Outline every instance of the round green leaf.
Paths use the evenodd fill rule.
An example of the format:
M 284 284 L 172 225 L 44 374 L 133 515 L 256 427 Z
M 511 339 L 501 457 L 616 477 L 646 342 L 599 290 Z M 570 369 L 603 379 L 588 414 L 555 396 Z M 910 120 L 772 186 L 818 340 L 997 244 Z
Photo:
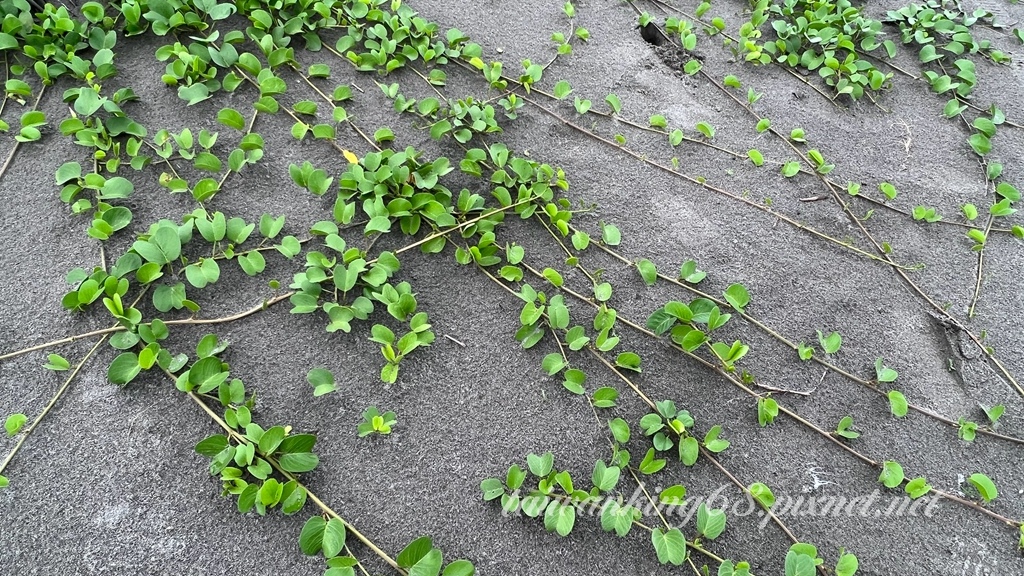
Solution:
M 136 354 L 132 352 L 124 352 L 117 356 L 108 369 L 107 378 L 113 383 L 120 385 L 125 385 L 133 380 L 141 371 L 141 367 L 138 362 L 138 358 Z

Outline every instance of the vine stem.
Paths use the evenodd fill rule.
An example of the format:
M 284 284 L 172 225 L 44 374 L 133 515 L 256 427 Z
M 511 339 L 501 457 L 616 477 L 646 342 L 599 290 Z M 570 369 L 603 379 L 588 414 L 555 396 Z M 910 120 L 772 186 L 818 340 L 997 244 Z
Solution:
M 21 142 L 16 140 L 11 151 L 2 165 L 0 165 L 0 179 L 2 179 L 20 146 Z M 45 91 L 46 86 L 45 84 L 40 87 L 38 95 L 34 104 L 33 105 L 33 110 L 37 109 Z
M 259 305 L 244 311 L 224 317 L 209 319 L 198 319 L 194 318 L 163 321 L 168 325 L 193 325 L 226 323 L 243 318 L 265 309 L 291 296 L 295 292 L 288 292 L 264 301 Z M 125 326 L 117 325 L 112 327 L 79 334 L 37 345 L 1 355 L 0 360 L 6 360 L 23 354 L 96 336 L 105 336 L 113 333 L 125 331 Z
M 976 269 L 975 282 L 968 312 L 968 318 L 973 318 L 975 314 L 975 310 L 979 300 L 983 278 L 984 256 L 985 252 L 983 244 L 982 248 L 978 250 L 978 256 Z M 990 214 L 987 221 L 985 231 L 986 244 L 995 216 Z
M 17 442 L 1 463 L 0 461 L 0 473 L 2 473 L 22 446 L 29 436 L 59 400 L 68 388 L 85 364 L 99 348 L 106 339 L 106 334 L 97 341 L 85 356 L 77 365 L 41 412 L 29 427 L 22 432 Z

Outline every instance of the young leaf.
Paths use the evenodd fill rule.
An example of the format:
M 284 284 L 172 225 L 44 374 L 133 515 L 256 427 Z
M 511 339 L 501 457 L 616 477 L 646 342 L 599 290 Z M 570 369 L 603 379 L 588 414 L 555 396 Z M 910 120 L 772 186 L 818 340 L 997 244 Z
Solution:
M 606 96 L 605 100 L 609 105 L 611 109 L 613 114 L 618 114 L 621 110 L 621 102 L 618 96 L 613 93 L 611 93 Z
M 916 499 L 930 492 L 932 487 L 926 480 L 924 477 L 918 477 L 908 482 L 905 487 L 905 491 L 912 499 Z
M 759 425 L 764 427 L 773 422 L 778 415 L 779 409 L 777 401 L 769 397 L 759 398 L 757 402 L 758 417 Z
M 666 459 L 655 459 L 655 448 L 650 448 L 647 452 L 640 465 L 639 468 L 642 473 L 646 475 L 654 474 L 666 466 Z
M 997 424 L 999 419 L 1003 414 L 1005 410 L 1005 406 L 1000 404 L 989 408 L 983 405 L 981 406 L 986 415 L 990 422 L 993 427 Z
M 841 335 L 837 332 L 833 332 L 826 337 L 819 329 L 817 332 L 819 342 L 826 354 L 834 354 L 840 349 L 842 342 Z
M 688 260 L 682 264 L 680 271 L 680 279 L 681 279 L 688 283 L 696 284 L 703 280 L 706 276 L 706 272 L 698 269 L 696 261 L 692 260 Z
M 893 415 L 897 417 L 902 417 L 907 414 L 909 405 L 904 395 L 899 390 L 892 390 L 888 392 L 888 396 L 890 403 L 890 410 Z
M 998 497 L 998 491 L 995 485 L 989 477 L 981 473 L 975 473 L 968 478 L 969 482 L 976 488 L 985 502 L 988 503 Z
M 902 467 L 897 461 L 885 461 L 883 464 L 883 469 L 879 477 L 879 481 L 888 488 L 894 488 L 902 483 L 904 479 L 904 475 Z
M 560 80 L 555 84 L 554 89 L 554 94 L 555 98 L 561 100 L 565 98 L 573 91 L 568 81 L 564 80 Z
M 70 363 L 60 355 L 56 354 L 48 354 L 48 363 L 43 365 L 44 368 L 55 371 L 67 371 L 70 367 Z
M 877 382 L 892 382 L 896 380 L 898 376 L 897 370 L 884 366 L 882 358 L 877 358 L 875 364 Z
M 746 305 L 749 304 L 750 298 L 746 287 L 741 284 L 735 283 L 727 288 L 723 293 L 725 299 L 733 308 L 742 313 Z
M 749 485 L 748 490 L 755 501 L 759 503 L 764 509 L 769 509 L 774 505 L 776 498 L 768 486 L 759 482 Z
M 636 263 L 636 266 L 639 271 L 644 282 L 649 286 L 653 286 L 657 280 L 657 271 L 655 266 L 649 259 L 642 259 Z
M 843 417 L 838 424 L 835 433 L 840 436 L 850 439 L 854 439 L 860 436 L 860 434 L 852 429 L 853 423 L 853 418 L 849 415 Z
M 19 432 L 27 420 L 27 416 L 20 413 L 15 413 L 8 416 L 5 421 L 5 429 L 8 437 L 13 437 Z

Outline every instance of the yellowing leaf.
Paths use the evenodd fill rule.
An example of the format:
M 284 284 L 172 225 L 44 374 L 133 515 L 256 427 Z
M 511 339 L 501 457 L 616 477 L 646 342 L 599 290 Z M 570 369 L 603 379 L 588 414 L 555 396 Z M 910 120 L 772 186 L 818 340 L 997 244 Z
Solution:
M 343 150 L 343 154 L 347 161 L 352 164 L 358 164 L 358 157 L 352 152 L 347 150 Z

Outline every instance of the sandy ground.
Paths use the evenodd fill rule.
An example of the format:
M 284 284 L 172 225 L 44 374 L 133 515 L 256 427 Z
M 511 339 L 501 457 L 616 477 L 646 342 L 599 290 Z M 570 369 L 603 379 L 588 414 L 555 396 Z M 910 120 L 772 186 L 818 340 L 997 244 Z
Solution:
M 634 465 L 648 448 L 637 423 L 647 409 L 616 376 L 587 355 L 573 359 L 590 377 L 586 387 L 616 386 L 621 394 L 618 408 L 600 414 L 540 370 L 541 359 L 558 348 L 550 337 L 526 351 L 514 339 L 522 303 L 474 268 L 457 265 L 450 247 L 442 255 L 405 254 L 397 279 L 410 282 L 439 339 L 406 359 L 396 385 L 379 383 L 380 357 L 364 326 L 349 334 L 324 332 L 324 315 L 291 316 L 286 303 L 230 324 L 175 329 L 167 345 L 188 352 L 206 331 L 232 342 L 224 360 L 259 394 L 257 420 L 317 432 L 321 466 L 304 478 L 316 494 L 392 555 L 419 535 L 430 534 L 448 559 L 470 558 L 480 574 L 680 573 L 683 569 L 659 564 L 646 532 L 636 528 L 624 539 L 601 531 L 599 519 L 581 516 L 566 539 L 545 531 L 540 520 L 504 517 L 496 504 L 481 501 L 479 483 L 534 453 L 554 452 L 556 466 L 588 485 L 594 461 L 609 458 L 606 418 L 621 417 L 632 423 Z M 709 274 L 699 287 L 715 295 L 736 281 L 750 290 L 749 314 L 794 341 L 816 342 L 816 330 L 841 332 L 844 345 L 832 361 L 864 378 L 873 378 L 876 357 L 900 372 L 895 386 L 913 403 L 951 418 L 986 419 L 978 404 L 1007 406 L 998 432 L 1024 438 L 1023 401 L 964 334 L 952 328 L 887 265 L 822 239 L 757 208 L 660 171 L 529 106 L 490 140 L 565 170 L 574 204 L 596 205 L 573 220 L 597 238 L 601 221 L 620 227 L 624 257 L 650 260 L 669 276 L 690 258 Z M 1 491 L 0 572 L 12 574 L 319 574 L 324 562 L 301 555 L 296 538 L 312 507 L 295 516 L 239 514 L 192 446 L 218 429 L 161 375 L 147 372 L 123 390 L 105 381 L 106 367 L 117 352 L 104 344 L 6 469 L 11 485 Z M 849 513 L 779 512 L 786 525 L 833 564 L 841 547 L 858 555 L 862 574 L 1024 574 L 1016 529 L 950 500 L 896 514 L 903 491 L 882 488 L 875 470 L 788 417 L 761 428 L 753 400 L 716 373 L 622 325 L 623 348 L 643 357 L 643 372 L 633 378 L 651 399 L 671 399 L 692 413 L 701 431 L 720 423 L 731 446 L 718 460 L 743 483 L 765 482 L 780 500 L 873 499 Z M 622 101 L 621 117 L 643 124 L 655 113 L 694 138 L 697 121 L 716 126 L 715 145 L 733 151 L 761 150 L 766 166 L 687 142 L 673 150 L 665 138 L 602 117 L 577 117 L 571 103 L 537 99 L 566 119 L 608 139 L 621 132 L 635 154 L 678 169 L 815 229 L 874 253 L 870 244 L 811 174 L 784 179 L 774 163 L 796 158 L 786 144 L 755 130 L 756 120 L 703 76 L 685 76 L 674 52 L 655 48 L 639 37 L 634 9 L 621 2 L 579 1 L 575 23 L 592 36 L 549 68 L 540 84 L 547 91 L 560 79 L 605 112 L 604 95 L 614 91 Z M 877 100 L 834 104 L 782 68 L 737 64 L 718 39 L 699 34 L 697 52 L 710 79 L 731 75 L 763 95 L 752 108 L 784 134 L 797 126 L 835 168 L 831 180 L 859 182 L 875 198 L 883 181 L 901 192 L 891 204 L 905 211 L 922 204 L 934 207 L 949 221 L 965 222 L 959 206 L 970 201 L 985 213 L 993 197 L 963 127 L 940 116 L 946 100 L 929 92 L 925 83 L 900 75 Z M 977 499 L 965 477 L 984 471 L 1001 493 L 987 508 L 1012 519 L 1024 519 L 1021 444 L 980 436 L 973 444 L 959 440 L 955 429 L 916 413 L 896 420 L 882 397 L 816 364 L 807 363 L 747 322 L 734 317 L 722 339 L 742 339 L 752 350 L 738 365 L 766 386 L 803 392 L 774 394 L 778 401 L 828 431 L 848 413 L 862 436 L 849 444 L 875 461 L 893 460 L 945 492 Z M 60 307 L 68 269 L 98 265 L 101 246 L 84 234 L 89 223 L 60 203 L 52 172 L 69 159 L 86 163 L 89 154 L 55 129 L 68 112 L 58 83 L 40 101 L 50 123 L 41 142 L 21 146 L 0 183 L 2 204 L 0 354 L 105 326 L 105 313 L 69 314 Z M 990 346 L 1011 376 L 1024 377 L 1020 279 L 1024 256 L 1020 240 L 998 233 L 988 240 L 976 317 L 968 319 L 978 262 L 962 227 L 924 223 L 847 196 L 856 215 L 875 209 L 866 226 L 903 265 L 925 264 L 908 278 Z M 318 199 L 290 182 L 287 166 L 307 159 L 337 177 L 346 161 L 322 142 L 292 140 L 290 119 L 261 115 L 254 129 L 267 140 L 265 160 L 230 180 L 211 207 L 253 222 L 263 213 L 287 215 L 285 232 L 301 237 L 317 221 L 330 218 L 334 192 Z M 515 75 L 523 58 L 545 63 L 555 53 L 550 34 L 569 29 L 560 1 L 458 3 L 444 0 L 410 3 L 424 18 L 465 32 Z M 756 574 L 781 574 L 789 538 L 752 512 L 723 474 L 705 459 L 688 469 L 671 458 L 666 470 L 645 479 L 649 489 L 683 483 L 693 499 L 716 497 L 729 514 L 727 531 L 706 547 L 722 557 L 750 561 Z M 219 129 L 226 143 L 237 136 L 214 122 L 217 110 L 228 105 L 247 112 L 256 96 L 250 87 L 187 108 L 162 82 L 153 52 L 163 41 L 145 36 L 118 40 L 116 86 L 131 86 L 142 98 L 127 111 L 150 130 Z M 328 54 L 297 51 L 302 64 L 328 62 L 335 73 L 325 86 L 353 83 L 360 88 L 348 109 L 365 131 L 390 125 L 397 149 L 409 145 L 458 161 L 463 153 L 452 143 L 438 145 L 408 116 L 398 115 L 373 81 Z M 93 339 L 0 361 L 0 413 L 39 414 L 64 376 L 38 368 L 53 351 L 77 363 L 94 343 Z M 193 294 L 205 319 L 232 314 L 273 295 L 268 279 L 287 284 L 302 262 L 269 255 L 267 271 L 255 279 L 228 265 L 217 285 Z M 978 57 L 977 104 L 998 104 L 1010 121 L 1024 122 L 1024 51 L 1005 31 L 979 30 L 1016 61 L 1000 68 Z M 582 260 L 616 287 L 611 303 L 622 316 L 642 321 L 666 301 L 692 297 L 664 281 L 647 288 L 634 270 L 591 248 Z M 158 186 L 159 168 L 126 173 L 135 183 L 133 226 L 103 245 L 109 263 L 157 218 L 178 219 L 195 204 Z M 531 265 L 564 267 L 564 255 L 538 223 L 508 220 L 497 241 L 524 245 Z M 1024 129 L 1001 127 L 991 157 L 1003 162 L 1005 181 L 1024 186 Z M 359 415 L 369 404 L 397 412 L 398 423 L 390 437 L 357 438 Z M 485 83 L 469 72 L 449 65 L 447 95 L 489 97 Z M 339 379 L 339 391 L 316 399 L 304 376 L 313 367 L 329 367 Z M 745 2 L 715 2 L 707 16 L 721 16 L 733 31 L 744 19 Z M 416 75 L 401 71 L 384 80 L 419 98 L 428 91 Z M 1024 18 L 1019 4 L 966 2 L 995 10 L 1006 23 Z M 314 96 L 295 76 L 285 73 L 288 104 Z M 450 188 L 468 187 L 489 198 L 486 183 L 452 173 Z M 359 154 L 370 150 L 351 130 L 340 130 L 339 144 Z M 897 64 L 920 75 L 915 53 L 901 46 Z M 352 547 L 373 573 L 389 573 L 363 547 Z M 871 1 L 864 10 L 877 18 L 897 4 Z M 399 248 L 402 238 L 381 238 L 373 250 Z M 22 110 L 11 102 L 2 117 L 14 126 Z M 589 291 L 585 276 L 566 272 L 570 285 Z M 667 14 L 653 4 L 637 3 L 662 23 Z M 624 476 L 618 490 L 629 499 L 637 484 Z M 691 538 L 695 521 L 670 517 Z M 572 313 L 588 319 L 586 306 L 569 300 Z M 365 246 L 367 240 L 351 230 L 349 245 Z M 0 134 L 5 158 L 14 139 Z M 690 12 L 697 2 L 671 3 Z

